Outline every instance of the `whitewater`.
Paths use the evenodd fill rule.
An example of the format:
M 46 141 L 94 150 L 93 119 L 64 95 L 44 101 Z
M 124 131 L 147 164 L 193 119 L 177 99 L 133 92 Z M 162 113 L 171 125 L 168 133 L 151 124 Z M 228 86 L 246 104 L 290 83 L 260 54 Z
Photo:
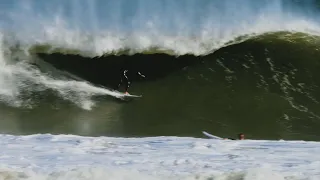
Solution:
M 1 135 L 0 139 L 2 148 L 0 155 L 1 166 L 0 171 L 0 179 L 12 180 L 29 179 L 71 179 L 84 180 L 89 179 L 93 180 L 112 179 L 120 180 L 143 179 L 187 179 L 191 179 L 248 180 L 280 180 L 289 179 L 293 180 L 304 179 L 316 180 L 320 178 L 320 157 L 316 155 L 320 152 L 320 143 L 316 142 L 290 141 L 268 141 L 246 140 L 240 141 L 218 140 L 211 140 L 183 137 L 157 137 L 135 138 L 89 137 L 83 137 L 72 135 L 56 135 L 44 134 L 40 135 L 21 136 Z
M 309 3 L 305 3 L 306 12 L 294 7 L 282 5 L 284 1 L 277 0 L 263 1 L 248 0 L 237 3 L 233 1 L 178 1 L 126 0 L 112 1 L 52 1 L 48 2 L 30 1 L 13 1 L 7 0 L 1 8 L 0 31 L 0 102 L 13 108 L 32 109 L 40 101 L 32 94 L 52 93 L 61 99 L 76 105 L 79 109 L 89 111 L 97 106 L 94 96 L 110 96 L 122 99 L 122 94 L 114 90 L 96 86 L 84 80 L 76 80 L 60 74 L 57 76 L 50 72 L 42 72 L 29 63 L 35 61 L 29 50 L 38 45 L 48 45 L 53 49 L 66 49 L 83 56 L 94 57 L 129 49 L 129 55 L 155 48 L 176 55 L 192 54 L 198 56 L 204 55 L 226 46 L 244 41 L 249 38 L 267 33 L 283 31 L 304 33 L 313 37 L 320 36 L 320 28 L 316 13 L 312 9 Z M 0 139 L 0 180 L 103 180 L 108 179 L 119 180 L 144 179 L 157 180 L 168 179 L 205 180 L 209 179 L 224 180 L 320 180 L 320 143 L 300 140 L 292 141 L 247 140 L 243 141 L 214 140 L 189 137 L 144 137 L 140 138 L 104 137 L 87 137 L 72 135 L 37 134 L 29 135 L 17 135 L 1 134 Z M 45 116 L 43 122 L 47 121 Z

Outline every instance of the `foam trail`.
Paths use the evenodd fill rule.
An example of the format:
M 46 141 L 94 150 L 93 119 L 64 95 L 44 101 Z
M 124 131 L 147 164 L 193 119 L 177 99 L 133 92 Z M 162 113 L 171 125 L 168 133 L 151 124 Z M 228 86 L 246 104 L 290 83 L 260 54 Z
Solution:
M 18 98 L 16 101 L 15 97 L 19 96 L 19 88 L 16 86 L 17 82 L 15 78 L 14 77 L 14 72 L 10 70 L 12 66 L 7 64 L 5 61 L 5 59 L 4 55 L 5 49 L 3 46 L 3 36 L 0 32 L 0 97 L 1 101 L 3 101 L 13 106 L 18 106 L 22 103 Z
M 11 63 L 13 62 L 8 63 L 6 59 L 10 58 L 10 55 L 5 56 L 4 52 L 8 52 L 3 45 L 3 35 L 0 34 L 0 93 L 0 99 L 5 102 L 13 106 L 31 106 L 30 102 L 24 100 L 26 99 L 22 96 L 26 94 L 30 95 L 35 92 L 35 93 L 47 90 L 52 90 L 58 94 L 61 98 L 72 102 L 76 104 L 85 109 L 89 110 L 94 105 L 94 101 L 90 97 L 97 95 L 108 95 L 120 98 L 124 95 L 116 91 L 112 91 L 107 89 L 96 87 L 84 81 L 66 80 L 59 80 L 42 73 L 37 69 L 28 64 L 24 61 L 16 63 Z

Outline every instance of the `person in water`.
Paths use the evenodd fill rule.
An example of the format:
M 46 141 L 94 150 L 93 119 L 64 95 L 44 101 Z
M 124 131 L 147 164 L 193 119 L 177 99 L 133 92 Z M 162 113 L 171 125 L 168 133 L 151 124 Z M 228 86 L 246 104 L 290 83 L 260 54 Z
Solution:
M 244 140 L 245 138 L 244 134 L 243 133 L 239 133 L 238 135 L 238 139 L 229 138 L 225 138 L 225 139 L 232 140 Z
M 241 134 L 238 134 L 238 140 L 244 140 L 245 138 L 244 134 L 243 133 L 239 133 Z
M 118 89 L 120 88 L 121 84 L 123 84 L 124 81 L 125 85 L 125 94 L 129 94 L 128 91 L 129 88 L 131 83 L 129 80 L 128 75 L 129 69 L 128 71 L 127 69 L 123 71 L 123 73 L 120 78 L 120 83 L 118 85 Z M 145 75 L 141 74 L 138 70 L 137 74 L 142 77 L 145 78 Z

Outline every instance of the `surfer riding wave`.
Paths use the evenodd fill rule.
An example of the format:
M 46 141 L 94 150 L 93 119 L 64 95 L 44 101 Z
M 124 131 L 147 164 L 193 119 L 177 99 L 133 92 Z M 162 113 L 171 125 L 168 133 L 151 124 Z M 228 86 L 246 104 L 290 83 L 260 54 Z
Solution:
M 129 94 L 128 91 L 129 88 L 131 83 L 128 77 L 129 71 L 130 70 L 125 69 L 127 70 L 124 70 L 120 77 L 120 81 L 118 85 L 118 90 L 122 84 L 125 84 L 125 94 Z M 137 71 L 136 72 L 140 77 L 145 78 L 145 74 L 144 76 L 141 72 Z

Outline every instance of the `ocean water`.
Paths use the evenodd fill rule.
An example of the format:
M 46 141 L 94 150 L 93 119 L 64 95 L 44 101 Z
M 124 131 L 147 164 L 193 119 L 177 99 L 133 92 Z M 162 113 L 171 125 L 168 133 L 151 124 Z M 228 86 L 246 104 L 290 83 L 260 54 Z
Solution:
M 2 0 L 0 5 L 0 141 L 2 148 L 0 155 L 0 179 L 217 179 L 221 180 L 308 179 L 320 179 L 319 140 L 320 116 L 319 101 L 320 97 L 319 50 L 320 40 L 319 1 L 313 0 L 245 0 L 241 1 L 231 0 L 222 1 L 214 0 L 164 0 L 68 1 Z M 200 133 L 204 130 L 221 137 L 234 137 L 242 131 L 251 140 L 239 141 L 217 140 L 208 139 Z M 125 98 L 123 84 L 118 88 L 123 70 L 129 70 L 128 76 L 131 83 L 129 93 L 143 96 L 139 98 Z M 145 78 L 137 77 L 137 72 L 144 73 Z

